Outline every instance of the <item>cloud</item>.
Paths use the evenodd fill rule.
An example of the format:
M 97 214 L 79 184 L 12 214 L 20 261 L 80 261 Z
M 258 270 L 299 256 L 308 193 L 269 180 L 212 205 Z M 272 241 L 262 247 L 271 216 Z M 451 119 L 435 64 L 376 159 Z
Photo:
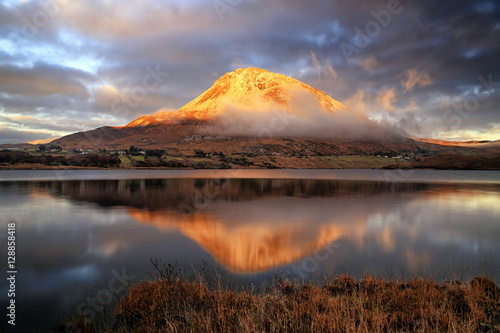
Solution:
M 88 91 L 86 85 L 81 81 L 86 81 L 93 82 L 92 76 L 84 72 L 63 67 L 37 63 L 31 67 L 21 67 L 13 65 L 0 65 L 0 89 L 5 93 L 12 95 L 21 95 L 27 97 L 35 97 L 60 94 L 76 97 L 84 97 L 88 95 Z
M 376 138 L 384 137 L 386 134 L 367 119 L 355 111 L 347 109 L 339 109 L 332 113 L 322 109 L 318 100 L 314 95 L 298 90 L 289 90 L 290 101 L 288 107 L 280 107 L 276 104 L 272 104 L 256 96 L 250 99 L 253 102 L 242 105 L 228 102 L 229 107 L 213 123 L 203 126 L 202 132 L 213 135 L 248 136 L 265 138 L 282 137 L 339 138 L 347 139 Z
M 401 85 L 405 88 L 404 93 L 405 93 L 411 90 L 416 86 L 424 87 L 429 86 L 434 83 L 432 79 L 425 71 L 419 71 L 415 69 L 411 69 L 406 71 L 404 75 L 402 80 L 400 81 Z
M 51 132 L 45 131 L 25 130 L 14 130 L 0 126 L 0 141 L 4 144 L 8 144 L 25 143 L 31 141 L 39 140 L 54 136 Z
M 322 71 L 322 67 L 315 53 L 311 51 L 311 61 L 314 67 L 315 67 L 318 74 L 318 79 L 320 79 Z
M 387 88 L 383 88 L 379 93 L 376 98 L 377 103 L 385 110 L 390 111 L 388 112 L 393 112 L 395 107 L 394 104 L 396 100 L 396 93 L 394 88 L 391 89 Z
M 56 12 L 30 36 L 26 34 L 27 22 L 33 21 L 34 15 L 44 10 L 38 1 L 13 2 L 0 5 L 0 107 L 6 114 L 24 114 L 51 119 L 66 118 L 66 122 L 77 123 L 86 126 L 84 119 L 99 116 L 102 120 L 113 119 L 118 122 L 109 125 L 122 125 L 142 114 L 150 114 L 163 107 L 179 108 L 208 88 L 217 77 L 242 66 L 253 66 L 292 76 L 329 94 L 335 99 L 348 102 L 356 109 L 378 118 L 382 117 L 380 108 L 395 113 L 403 112 L 412 99 L 418 107 L 412 112 L 427 119 L 440 119 L 446 110 L 436 106 L 439 98 L 463 99 L 465 90 L 482 89 L 476 78 L 493 74 L 494 81 L 499 81 L 500 6 L 494 1 L 486 0 L 480 4 L 463 0 L 438 5 L 430 0 L 401 2 L 403 12 L 392 16 L 390 21 L 350 62 L 344 56 L 339 44 L 352 41 L 356 34 L 356 26 L 362 29 L 375 18 L 370 13 L 387 7 L 387 0 L 324 1 L 288 0 L 265 1 L 259 0 L 235 2 L 221 20 L 210 1 L 187 1 L 126 0 L 119 2 L 93 0 L 62 2 Z M 102 87 L 114 87 L 119 95 L 126 98 L 133 87 L 141 87 L 148 66 L 158 66 L 170 74 L 158 88 L 147 91 L 147 96 L 132 107 L 114 108 L 108 104 L 118 95 Z M 495 89 L 488 100 L 482 100 L 478 109 L 462 121 L 459 130 L 463 132 L 481 123 L 486 128 L 499 114 L 497 102 L 500 90 Z M 385 87 L 394 88 L 395 100 L 390 95 L 378 96 Z M 447 127 L 440 132 L 451 130 Z
M 332 61 L 330 58 L 325 61 L 324 65 L 319 61 L 315 52 L 311 51 L 311 62 L 317 73 L 317 80 L 321 80 L 323 75 L 324 80 L 325 79 L 335 79 L 339 76 L 338 75 L 333 66 Z
M 358 112 L 366 114 L 368 111 L 368 106 L 365 100 L 366 93 L 364 89 L 359 89 L 358 91 L 349 98 L 348 99 L 343 101 L 343 104 Z
M 95 115 L 84 119 L 81 119 L 77 122 L 68 122 L 66 116 L 53 116 L 49 118 L 39 115 L 28 116 L 24 115 L 12 115 L 4 116 L 0 112 L 0 123 L 2 127 L 15 131 L 21 131 L 26 130 L 38 133 L 49 133 L 49 136 L 61 136 L 85 130 L 88 128 L 95 128 L 104 126 L 110 122 L 113 122 L 113 119 L 106 119 L 106 116 Z
M 105 107 L 111 108 L 111 106 L 114 102 L 122 97 L 122 95 L 118 89 L 112 85 L 106 84 L 107 85 L 100 86 L 96 88 L 93 95 L 94 97 L 95 104 L 100 106 Z
M 61 138 L 59 137 L 48 137 L 48 138 L 33 140 L 35 141 L 30 141 L 26 142 L 35 145 L 43 144 L 47 144 L 55 140 Z
M 333 67 L 331 59 L 328 59 L 325 67 L 326 71 L 331 77 L 335 79 L 338 78 L 338 74 L 337 73 Z
M 371 71 L 375 69 L 379 64 L 376 59 L 374 55 L 370 55 L 361 63 L 361 67 L 367 71 Z

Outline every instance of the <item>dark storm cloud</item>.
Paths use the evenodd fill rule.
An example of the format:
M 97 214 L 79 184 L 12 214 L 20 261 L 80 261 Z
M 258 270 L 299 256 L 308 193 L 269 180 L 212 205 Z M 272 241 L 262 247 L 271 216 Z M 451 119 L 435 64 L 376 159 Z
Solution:
M 24 130 L 22 131 L 12 130 L 0 127 L 0 141 L 4 144 L 8 144 L 23 143 L 38 140 L 45 139 L 51 137 L 51 134 L 48 132 L 38 132 L 29 130 L 29 131 Z
M 27 68 L 5 65 L 0 65 L 0 90 L 10 95 L 20 95 L 28 97 L 39 96 L 47 96 L 59 94 L 75 97 L 75 98 L 87 96 L 88 92 L 85 83 L 90 81 L 91 76 L 84 72 L 63 67 L 37 63 L 33 67 Z
M 225 2 L 132 0 L 119 2 L 51 0 L 52 7 L 43 8 L 37 0 L 0 8 L 0 113 L 8 117 L 9 113 L 38 115 L 42 109 L 44 115 L 61 117 L 66 114 L 83 127 L 90 126 L 84 119 L 100 117 L 102 125 L 122 125 L 143 114 L 150 114 L 163 107 L 179 108 L 208 88 L 220 76 L 239 67 L 255 66 L 292 76 L 323 91 L 374 119 L 389 124 L 415 136 L 440 135 L 445 132 L 476 131 L 485 135 L 498 129 L 499 117 L 498 104 L 500 89 L 494 82 L 500 81 L 500 64 L 497 59 L 500 52 L 500 3 L 492 1 L 455 1 L 451 2 L 396 0 L 323 1 L 295 0 Z M 151 69 L 163 74 L 157 85 L 144 85 L 145 80 L 151 84 Z M 474 96 L 483 96 L 472 111 L 463 112 Z M 213 4 L 227 4 L 217 10 Z M 490 82 L 488 87 L 478 77 Z M 44 12 L 47 20 L 39 21 Z

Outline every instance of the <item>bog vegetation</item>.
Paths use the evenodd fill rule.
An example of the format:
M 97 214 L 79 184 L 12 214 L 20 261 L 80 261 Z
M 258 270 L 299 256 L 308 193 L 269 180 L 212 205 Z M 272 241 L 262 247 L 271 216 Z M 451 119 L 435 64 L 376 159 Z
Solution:
M 83 332 L 278 332 L 500 332 L 500 290 L 496 284 L 486 277 L 478 277 L 467 283 L 455 281 L 441 284 L 434 281 L 415 278 L 409 281 L 391 280 L 368 275 L 358 280 L 346 274 L 324 280 L 322 284 L 308 283 L 296 283 L 283 278 L 276 278 L 275 282 L 257 291 L 252 290 L 249 286 L 231 287 L 219 276 L 207 274 L 205 270 L 192 278 L 185 278 L 170 265 L 161 268 L 157 280 L 146 281 L 135 284 L 121 300 L 116 309 L 113 328 L 106 330 L 85 322 L 84 318 L 71 318 L 71 324 Z

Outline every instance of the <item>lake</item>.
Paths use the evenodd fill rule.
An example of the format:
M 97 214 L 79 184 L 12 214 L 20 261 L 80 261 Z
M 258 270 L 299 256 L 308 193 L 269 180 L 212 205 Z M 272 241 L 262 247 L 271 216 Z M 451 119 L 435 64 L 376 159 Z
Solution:
M 7 224 L 16 223 L 16 326 L 19 331 L 47 330 L 70 314 L 80 314 L 92 318 L 102 313 L 102 305 L 114 304 L 111 295 L 123 296 L 130 281 L 141 281 L 156 273 L 149 259 L 175 264 L 188 273 L 204 264 L 245 284 L 251 282 L 255 285 L 272 281 L 276 274 L 299 280 L 321 281 L 325 276 L 347 272 L 359 278 L 366 272 L 391 277 L 408 278 L 419 275 L 442 281 L 446 279 L 466 279 L 485 274 L 500 283 L 500 171 L 361 170 L 116 170 L 0 171 L 1 247 L 2 268 L 7 264 Z M 9 283 L 3 278 L 0 284 L 3 291 L 0 297 L 3 310 L 7 307 Z M 7 327 L 3 319 L 2 331 Z

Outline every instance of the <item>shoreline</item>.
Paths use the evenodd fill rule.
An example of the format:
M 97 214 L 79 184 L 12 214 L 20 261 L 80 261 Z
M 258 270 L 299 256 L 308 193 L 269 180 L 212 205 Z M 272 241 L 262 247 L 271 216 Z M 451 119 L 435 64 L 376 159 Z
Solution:
M 83 169 L 67 170 L 62 169 L 32 170 L 0 170 L 0 182 L 25 181 L 61 181 L 84 180 L 108 180 L 183 179 L 277 179 L 300 180 L 349 181 L 384 182 L 397 184 L 406 183 L 420 183 L 450 185 L 479 185 L 496 186 L 500 185 L 500 174 L 498 170 L 429 170 L 425 169 L 407 170 L 365 169 L 250 169 L 246 168 L 224 169 Z
M 166 155 L 159 157 L 137 156 L 114 156 L 103 154 L 81 155 L 31 155 L 24 153 L 7 153 L 1 156 L 0 170 L 141 170 L 192 170 L 196 169 L 207 170 L 248 169 L 262 169 L 266 170 L 275 169 L 289 170 L 314 169 L 320 170 L 325 169 L 373 169 L 402 170 L 500 170 L 500 154 L 477 155 L 455 155 L 447 154 L 417 158 L 410 160 L 399 157 L 364 155 L 323 156 L 318 155 L 310 156 L 278 156 L 239 154 L 227 156 L 186 156 L 178 157 Z
M 283 167 L 277 168 L 259 167 L 251 166 L 247 167 L 243 166 L 239 166 L 236 168 L 199 168 L 187 167 L 183 168 L 175 167 L 142 167 L 120 168 L 81 167 L 75 166 L 49 166 L 41 164 L 20 164 L 18 165 L 0 165 L 0 170 L 31 170 L 35 171 L 40 170 L 112 170 L 130 170 L 128 171 L 137 170 L 353 170 L 357 169 L 370 170 L 421 170 L 453 170 L 476 171 L 493 171 L 500 170 L 500 166 L 493 168 L 450 168 L 428 167 L 410 167 L 406 165 L 383 167 L 368 167 L 358 166 L 339 168 L 319 167 L 315 168 L 309 167 Z

